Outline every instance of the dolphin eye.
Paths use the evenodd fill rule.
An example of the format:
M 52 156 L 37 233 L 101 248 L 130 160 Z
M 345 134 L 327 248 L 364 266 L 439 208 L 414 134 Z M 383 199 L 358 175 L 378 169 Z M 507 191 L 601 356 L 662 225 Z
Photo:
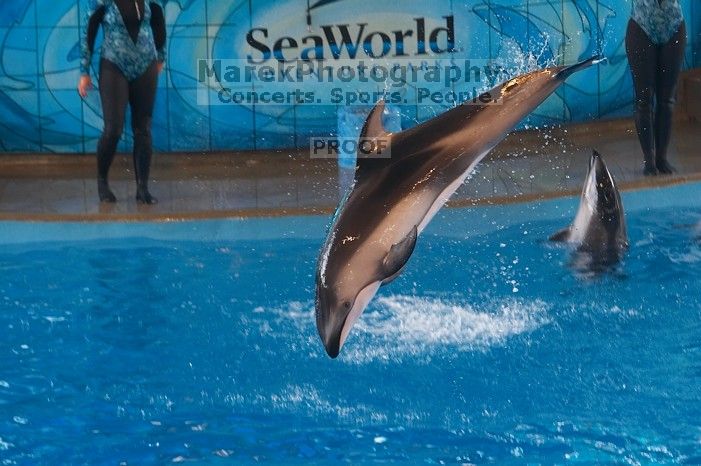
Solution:
M 351 307 L 351 302 L 349 301 L 345 301 L 343 304 L 343 308 L 347 310 L 349 310 Z

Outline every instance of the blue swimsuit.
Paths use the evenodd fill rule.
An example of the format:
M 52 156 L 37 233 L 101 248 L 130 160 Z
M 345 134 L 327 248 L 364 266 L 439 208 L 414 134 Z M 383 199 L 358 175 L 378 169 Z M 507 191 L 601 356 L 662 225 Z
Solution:
M 654 44 L 660 45 L 668 42 L 677 31 L 683 20 L 682 12 L 678 0 L 633 0 L 632 11 L 632 18 L 643 30 Z
M 165 57 L 165 25 L 162 8 L 157 3 L 144 1 L 140 10 L 138 2 L 122 2 L 135 9 L 134 14 L 138 15 L 138 19 L 129 17 L 131 26 L 137 26 L 130 31 L 120 8 L 115 0 L 89 0 L 89 9 L 84 24 L 81 41 L 81 60 L 80 69 L 82 74 L 89 74 L 94 43 L 98 25 L 103 24 L 104 38 L 101 48 L 101 57 L 115 64 L 129 81 L 136 79 L 144 73 L 155 60 L 164 61 Z

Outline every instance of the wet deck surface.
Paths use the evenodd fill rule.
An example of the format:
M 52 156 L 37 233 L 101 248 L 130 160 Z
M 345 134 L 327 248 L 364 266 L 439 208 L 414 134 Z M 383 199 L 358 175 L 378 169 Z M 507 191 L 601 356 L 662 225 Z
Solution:
M 135 201 L 135 185 L 130 155 L 119 155 L 111 169 L 110 182 L 119 202 L 115 204 L 101 204 L 98 200 L 95 176 L 95 156 L 57 155 L 0 155 L 0 219 L 57 220 L 127 220 L 241 216 L 291 215 L 306 213 L 329 213 L 339 200 L 338 171 L 335 160 L 311 158 L 305 150 L 261 153 L 156 154 L 152 171 L 151 192 L 161 201 L 155 206 L 138 206 Z M 632 120 L 603 121 L 544 130 L 513 133 L 485 158 L 473 175 L 449 201 L 453 205 L 514 202 L 578 193 L 581 188 L 592 147 L 600 152 L 620 186 L 629 189 L 701 179 L 701 123 L 685 118 L 676 122 L 668 157 L 678 172 L 671 176 L 643 177 L 642 158 Z

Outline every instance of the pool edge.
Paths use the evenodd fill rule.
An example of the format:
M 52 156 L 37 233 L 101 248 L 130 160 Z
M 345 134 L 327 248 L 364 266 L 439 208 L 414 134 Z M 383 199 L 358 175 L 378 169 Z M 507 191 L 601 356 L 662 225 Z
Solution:
M 45 222 L 85 222 L 89 223 L 112 222 L 174 222 L 195 220 L 249 218 L 264 218 L 329 215 L 336 209 L 336 205 L 321 205 L 323 206 L 234 209 L 187 211 L 171 213 L 151 213 L 148 206 L 143 206 L 139 212 L 118 214 L 102 213 L 67 214 L 55 213 L 32 213 L 0 212 L 0 221 Z M 581 189 L 563 189 L 565 190 L 534 193 L 526 193 L 504 196 L 495 196 L 449 200 L 444 207 L 451 208 L 462 208 L 476 206 L 489 206 L 515 204 L 577 196 Z M 701 181 L 701 171 L 693 174 L 641 178 L 619 184 L 620 191 L 627 192 L 666 187 Z

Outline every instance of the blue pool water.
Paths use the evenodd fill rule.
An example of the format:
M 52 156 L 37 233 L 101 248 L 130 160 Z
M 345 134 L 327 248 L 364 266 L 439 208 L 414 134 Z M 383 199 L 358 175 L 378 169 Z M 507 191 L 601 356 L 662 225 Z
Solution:
M 161 223 L 83 224 L 0 222 L 0 464 L 320 464 L 533 464 L 610 462 L 636 464 L 701 463 L 701 245 L 695 225 L 701 221 L 701 183 L 623 194 L 632 247 L 618 271 L 592 280 L 568 269 L 568 250 L 544 242 L 548 235 L 570 222 L 578 201 L 574 198 L 535 203 L 442 210 L 422 236 L 404 274 L 381 291 L 354 328 L 338 360 L 328 359 L 318 338 L 313 317 L 313 281 L 316 257 L 325 233 L 328 217 L 283 218 Z

